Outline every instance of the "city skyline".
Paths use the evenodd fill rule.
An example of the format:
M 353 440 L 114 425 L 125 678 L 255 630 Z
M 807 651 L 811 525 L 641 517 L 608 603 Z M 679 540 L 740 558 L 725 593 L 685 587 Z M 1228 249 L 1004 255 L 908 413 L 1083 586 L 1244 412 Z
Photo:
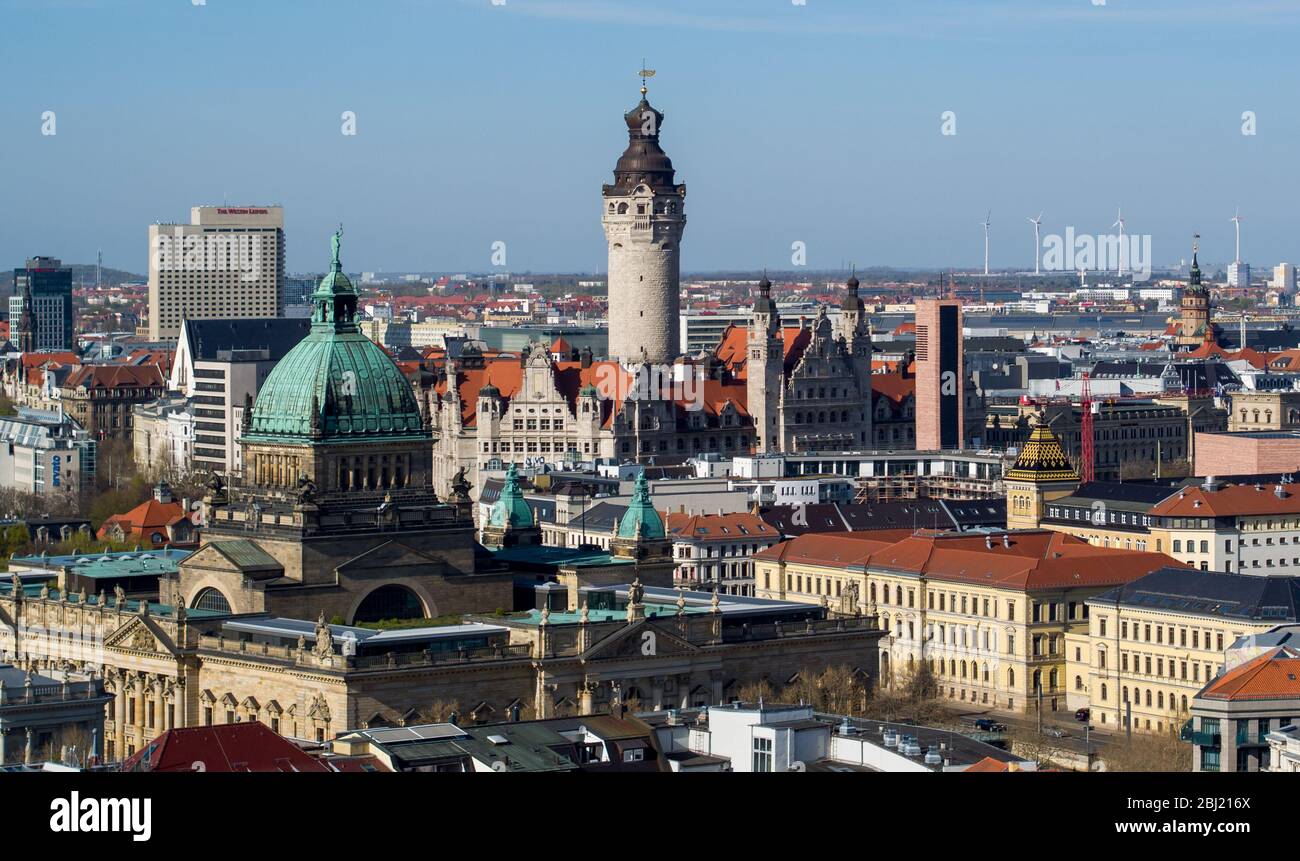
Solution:
M 663 2 L 652 18 L 634 3 L 464 2 L 402 4 L 407 17 L 369 20 L 345 4 L 286 4 L 256 11 L 260 28 L 281 42 L 274 52 L 245 40 L 249 4 L 180 5 L 143 17 L 144 3 L 6 3 L 16 42 L 0 63 L 16 94 L 0 128 L 11 158 L 30 167 L 11 180 L 15 206 L 0 219 L 0 255 L 16 261 L 38 253 L 85 263 L 103 248 L 105 266 L 145 272 L 148 223 L 180 221 L 191 205 L 280 203 L 286 208 L 287 270 L 316 271 L 324 265 L 324 237 L 340 220 L 350 225 L 349 268 L 358 271 L 604 271 L 598 194 L 624 144 L 621 115 L 635 104 L 641 58 L 659 73 L 650 83 L 650 101 L 666 115 L 662 140 L 691 196 L 691 223 L 681 250 L 684 271 L 789 269 L 792 243 L 806 243 L 808 270 L 833 270 L 852 259 L 861 267 L 979 270 L 983 253 L 982 216 L 991 209 L 990 265 L 996 270 L 1033 268 L 1031 216 L 1043 211 L 1043 235 L 1107 233 L 1120 203 L 1130 234 L 1151 236 L 1156 267 L 1187 258 L 1192 233 L 1200 233 L 1205 260 L 1233 259 L 1233 213 L 1242 210 L 1244 259 L 1262 267 L 1290 258 L 1285 203 L 1295 189 L 1285 156 L 1298 127 L 1282 100 L 1296 74 L 1284 49 L 1296 36 L 1283 3 L 1253 3 L 1250 16 L 1214 3 L 1155 3 L 1138 10 L 1117 5 L 1000 3 L 977 14 L 949 1 L 869 13 L 831 0 L 787 7 L 718 2 L 707 15 L 694 4 Z M 55 67 L 33 61 L 52 31 L 70 48 Z M 340 63 L 321 67 L 322 45 L 344 39 Z M 496 242 L 506 242 L 506 265 L 492 266 Z M 342 134 L 345 110 L 354 114 L 356 135 Z M 1254 111 L 1256 135 L 1243 134 L 1245 111 Z M 55 135 L 42 134 L 44 112 L 53 111 Z M 171 62 L 182 74 L 157 77 L 153 69 Z

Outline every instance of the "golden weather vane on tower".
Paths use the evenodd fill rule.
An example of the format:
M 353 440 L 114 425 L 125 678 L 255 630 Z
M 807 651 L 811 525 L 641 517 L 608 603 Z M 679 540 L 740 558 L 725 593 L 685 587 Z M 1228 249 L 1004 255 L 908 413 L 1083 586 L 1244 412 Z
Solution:
M 647 94 L 648 90 L 646 86 L 646 83 L 648 79 L 655 76 L 656 71 L 646 67 L 645 59 L 643 58 L 642 66 L 638 74 L 642 79 L 642 84 L 640 91 L 643 96 Z

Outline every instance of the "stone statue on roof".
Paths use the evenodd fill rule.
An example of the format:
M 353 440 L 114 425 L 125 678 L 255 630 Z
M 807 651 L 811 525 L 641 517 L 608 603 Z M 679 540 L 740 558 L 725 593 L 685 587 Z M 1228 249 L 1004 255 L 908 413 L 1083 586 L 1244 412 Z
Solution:
M 296 487 L 297 497 L 299 504 L 311 504 L 315 499 L 317 487 L 314 481 L 303 472 L 298 478 Z
M 319 615 L 315 629 L 316 640 L 314 652 L 319 657 L 328 657 L 334 654 L 332 633 L 322 609 Z

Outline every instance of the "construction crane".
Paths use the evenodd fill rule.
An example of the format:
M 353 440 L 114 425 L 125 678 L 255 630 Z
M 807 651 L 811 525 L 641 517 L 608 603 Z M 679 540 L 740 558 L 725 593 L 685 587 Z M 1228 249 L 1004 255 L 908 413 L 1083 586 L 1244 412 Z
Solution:
M 1094 427 L 1093 414 L 1093 403 L 1090 392 L 1089 373 L 1085 371 L 1082 375 L 1081 388 L 1081 422 L 1080 429 L 1081 449 L 1080 466 L 1079 470 L 1081 482 L 1085 484 L 1094 481 L 1095 469 Z

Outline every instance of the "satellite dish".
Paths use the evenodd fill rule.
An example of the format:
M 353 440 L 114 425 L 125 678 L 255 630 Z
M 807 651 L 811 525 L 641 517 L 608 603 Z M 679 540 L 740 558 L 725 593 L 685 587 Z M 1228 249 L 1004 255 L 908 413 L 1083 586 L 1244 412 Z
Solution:
M 492 764 L 492 771 L 499 772 L 503 773 L 508 771 L 508 767 L 504 761 L 497 761 Z
M 806 764 L 801 761 L 793 761 L 789 767 L 789 771 L 794 772 L 806 772 L 807 768 Z

